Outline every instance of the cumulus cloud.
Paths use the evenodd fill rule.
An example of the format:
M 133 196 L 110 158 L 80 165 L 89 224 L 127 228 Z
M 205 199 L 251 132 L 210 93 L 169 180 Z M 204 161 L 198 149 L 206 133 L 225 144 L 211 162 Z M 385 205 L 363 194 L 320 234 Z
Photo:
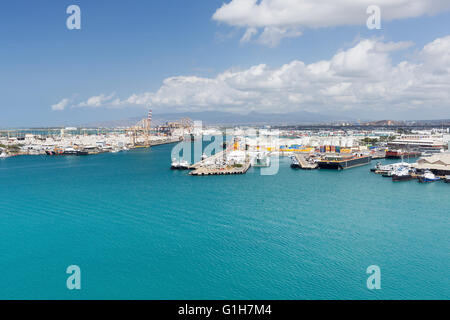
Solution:
M 85 101 L 78 104 L 77 107 L 101 107 L 105 105 L 105 104 L 114 105 L 118 102 L 117 101 L 115 102 L 111 100 L 115 97 L 115 93 L 111 93 L 113 94 L 106 96 L 105 94 L 101 94 L 97 96 L 94 96 Z
M 283 38 L 299 36 L 303 28 L 315 28 L 348 25 L 365 25 L 368 17 L 366 10 L 368 6 L 376 4 L 380 7 L 383 21 L 416 17 L 424 15 L 430 15 L 450 9 L 450 2 L 446 0 L 379 0 L 375 1 L 371 0 L 232 0 L 218 8 L 212 18 L 218 22 L 247 29 L 242 39 L 246 40 L 255 35 L 262 29 L 259 41 L 274 46 Z
M 52 110 L 55 111 L 60 111 L 64 110 L 69 104 L 70 102 L 70 100 L 66 98 L 64 99 L 63 99 L 59 102 L 58 103 L 51 106 Z
M 161 87 L 155 92 L 136 93 L 123 100 L 111 96 L 100 95 L 89 99 L 78 106 L 91 107 L 120 107 L 141 106 L 167 111 L 211 111 L 216 110 L 239 113 L 254 111 L 270 113 L 284 113 L 302 110 L 321 113 L 346 111 L 379 112 L 404 112 L 412 109 L 421 110 L 425 115 L 428 110 L 450 108 L 450 40 L 450 35 L 433 41 L 417 52 L 412 61 L 392 62 L 392 53 L 412 46 L 411 42 L 385 42 L 379 39 L 363 39 L 352 47 L 338 52 L 329 59 L 307 64 L 297 59 L 274 69 L 264 64 L 256 65 L 244 70 L 228 70 L 214 77 L 180 76 L 165 79 Z

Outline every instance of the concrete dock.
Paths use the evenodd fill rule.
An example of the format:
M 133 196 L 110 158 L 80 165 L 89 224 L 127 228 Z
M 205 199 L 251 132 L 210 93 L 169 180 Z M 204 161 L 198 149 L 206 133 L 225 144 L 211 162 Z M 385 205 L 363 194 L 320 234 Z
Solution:
M 306 160 L 306 156 L 302 154 L 295 153 L 294 155 L 299 164 L 301 169 L 308 170 L 310 170 L 317 169 L 318 165 L 317 163 L 310 163 Z
M 189 173 L 190 175 L 197 176 L 219 175 L 226 175 L 245 174 L 248 170 L 250 167 L 250 163 L 248 162 L 240 167 L 231 166 L 223 167 L 200 167 Z
M 208 163 L 214 163 L 216 159 L 219 159 L 224 157 L 224 152 L 225 154 L 226 150 L 224 150 L 209 157 L 190 166 L 189 169 L 193 170 L 198 169 L 205 166 Z

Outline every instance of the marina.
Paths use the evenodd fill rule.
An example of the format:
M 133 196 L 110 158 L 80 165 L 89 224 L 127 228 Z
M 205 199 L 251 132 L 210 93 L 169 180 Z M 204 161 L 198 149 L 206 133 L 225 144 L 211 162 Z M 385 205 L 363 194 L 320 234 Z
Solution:
M 133 126 L 125 128 L 80 128 L 70 127 L 55 129 L 28 129 L 6 130 L 0 131 L 0 157 L 27 155 L 68 156 L 82 156 L 99 154 L 104 153 L 116 153 L 138 148 L 148 148 L 160 145 L 177 143 L 184 140 L 193 130 L 191 120 L 184 120 L 152 128 L 151 123 L 151 109 L 148 118 L 144 118 L 138 122 Z
M 415 179 L 419 182 L 425 183 L 427 182 L 446 181 L 447 177 L 450 172 L 450 153 L 439 153 L 441 154 L 436 154 L 430 157 L 423 157 L 417 160 L 417 162 L 402 162 L 385 165 L 381 165 L 381 163 L 377 163 L 375 167 L 369 170 L 384 177 L 392 178 L 392 181 L 407 181 Z

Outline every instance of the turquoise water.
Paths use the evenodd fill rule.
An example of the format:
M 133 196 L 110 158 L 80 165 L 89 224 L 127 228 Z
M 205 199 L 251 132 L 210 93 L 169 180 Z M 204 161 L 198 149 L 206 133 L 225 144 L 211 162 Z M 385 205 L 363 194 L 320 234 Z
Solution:
M 171 146 L 159 146 L 152 149 L 85 157 L 18 157 L 0 161 L 0 299 L 297 299 L 450 299 L 450 279 L 448 272 L 450 265 L 449 220 L 450 185 L 442 183 L 422 184 L 411 182 L 396 183 L 371 173 L 368 166 L 342 171 L 300 171 L 289 168 L 289 158 L 281 159 L 279 174 L 272 176 L 261 176 L 259 169 L 252 169 L 244 176 L 189 177 L 185 172 L 169 170 Z M 66 287 L 66 267 L 74 264 L 80 266 L 82 274 L 82 290 L 69 291 Z M 371 291 L 366 288 L 366 267 L 377 264 L 381 269 L 381 290 Z

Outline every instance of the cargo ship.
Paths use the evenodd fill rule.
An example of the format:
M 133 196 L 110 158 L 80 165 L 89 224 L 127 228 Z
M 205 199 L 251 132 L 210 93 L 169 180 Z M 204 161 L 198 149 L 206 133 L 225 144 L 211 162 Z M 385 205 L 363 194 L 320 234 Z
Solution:
M 404 158 L 405 159 L 412 158 L 416 158 L 420 157 L 421 153 L 422 152 L 417 151 L 413 151 L 395 150 L 390 150 L 386 151 L 386 159 L 400 159 Z
M 317 163 L 320 169 L 330 169 L 341 170 L 369 164 L 371 161 L 371 157 L 366 155 L 328 155 L 321 158 Z

